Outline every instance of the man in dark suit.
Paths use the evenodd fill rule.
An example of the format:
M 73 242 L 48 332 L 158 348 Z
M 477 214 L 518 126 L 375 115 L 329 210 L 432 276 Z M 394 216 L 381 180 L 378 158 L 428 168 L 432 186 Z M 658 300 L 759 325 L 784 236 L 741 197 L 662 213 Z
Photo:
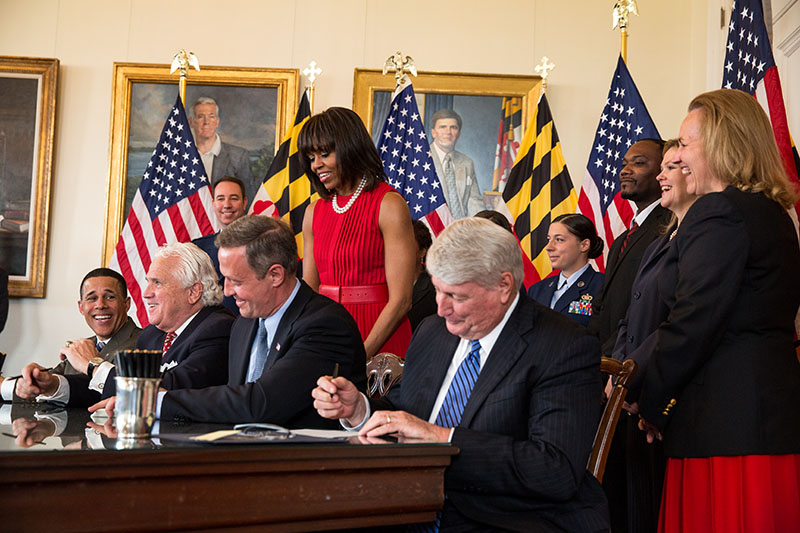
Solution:
M 595 300 L 594 313 L 588 324 L 589 329 L 598 333 L 604 356 L 611 357 L 616 341 L 619 324 L 625 317 L 632 298 L 638 299 L 642 296 L 638 293 L 631 294 L 631 288 L 646 250 L 651 243 L 666 231 L 672 218 L 671 212 L 660 205 L 661 191 L 657 178 L 662 160 L 663 140 L 645 139 L 634 143 L 624 156 L 622 169 L 620 173 L 621 197 L 635 202 L 637 213 L 631 228 L 617 237 L 609 250 L 604 283 Z M 636 495 L 631 492 L 626 457 L 627 439 L 636 437 L 636 424 L 623 415 L 620 419 L 610 453 L 603 483 L 609 503 L 612 528 L 615 532 L 638 531 L 636 524 L 641 522 L 641 516 L 650 512 L 634 503 Z
M 434 242 L 428 253 L 428 268 L 437 291 L 438 317 L 427 318 L 415 333 L 407 353 L 403 379 L 383 399 L 370 402 L 343 377 L 322 376 L 312 394 L 319 413 L 356 430 L 368 441 L 388 434 L 434 442 L 452 442 L 460 451 L 445 472 L 445 501 L 438 526 L 441 531 L 474 531 L 498 528 L 520 531 L 607 531 L 608 525 L 606 502 L 601 487 L 586 467 L 599 416 L 599 344 L 594 336 L 565 317 L 533 301 L 519 291 L 523 272 L 521 252 L 514 236 L 485 219 L 467 218 L 450 225 Z
M 366 383 L 364 346 L 355 322 L 342 305 L 316 293 L 296 277 L 298 263 L 296 241 L 288 226 L 274 218 L 251 215 L 243 217 L 226 227 L 218 237 L 220 266 L 225 276 L 225 293 L 234 296 L 241 313 L 231 332 L 228 384 L 199 390 L 173 390 L 163 394 L 158 415 L 162 419 L 181 418 L 204 422 L 236 423 L 241 422 L 268 422 L 290 427 L 328 428 L 337 426 L 336 422 L 323 419 L 314 410 L 310 393 L 319 375 L 333 372 L 337 365 L 339 374 L 353 380 L 362 391 Z
M 631 298 L 631 288 L 644 253 L 647 248 L 659 235 L 663 234 L 671 219 L 671 213 L 660 205 L 661 189 L 656 177 L 659 173 L 664 141 L 653 139 L 644 139 L 633 144 L 623 158 L 623 165 L 620 175 L 621 197 L 635 203 L 637 212 L 630 228 L 615 239 L 609 250 L 603 286 L 594 301 L 594 313 L 588 324 L 589 329 L 597 332 L 601 342 L 603 355 L 610 358 L 615 343 L 618 324 L 625 317 Z
M 195 141 L 211 184 L 226 176 L 233 176 L 245 182 L 245 197 L 254 198 L 258 188 L 261 184 L 261 180 L 252 177 L 248 152 L 245 148 L 222 142 L 217 132 L 220 121 L 219 107 L 214 99 L 203 96 L 193 102 L 189 110 L 189 121 Z
M 210 258 L 192 243 L 176 243 L 159 248 L 147 273 L 147 285 L 143 293 L 151 324 L 139 335 L 135 348 L 163 351 L 161 386 L 167 389 L 179 388 L 204 387 L 225 382 L 227 378 L 227 349 L 230 331 L 234 318 L 220 303 L 222 295 Z M 40 399 L 63 402 L 71 406 L 86 406 L 115 394 L 115 369 L 111 362 L 103 362 L 95 366 L 84 351 L 71 345 L 62 349 L 62 353 L 81 374 L 70 376 L 54 376 L 34 363 L 23 369 L 23 378 L 18 381 L 17 390 L 22 398 L 41 395 Z
M 80 283 L 78 309 L 95 336 L 68 341 L 72 349 L 79 350 L 90 360 L 97 364 L 112 360 L 117 350 L 133 348 L 141 330 L 127 315 L 130 304 L 125 280 L 118 272 L 105 268 L 97 268 L 86 274 Z M 50 370 L 50 374 L 70 375 L 81 374 L 65 359 Z M 15 391 L 16 383 L 3 383 L 2 390 L 3 399 L 18 401 L 23 399 Z
M 227 176 L 221 178 L 212 184 L 213 196 L 213 206 L 216 217 L 222 229 L 244 215 L 247 202 L 244 183 L 238 178 Z M 218 256 L 218 251 L 215 240 L 219 232 L 207 235 L 191 241 L 209 255 L 219 276 L 219 281 L 221 285 L 225 282 L 220 270 Z M 231 296 L 224 296 L 222 304 L 238 317 L 239 311 L 234 300 Z
M 4 328 L 8 314 L 9 304 L 8 281 L 8 272 L 0 266 L 0 332 L 2 332 Z

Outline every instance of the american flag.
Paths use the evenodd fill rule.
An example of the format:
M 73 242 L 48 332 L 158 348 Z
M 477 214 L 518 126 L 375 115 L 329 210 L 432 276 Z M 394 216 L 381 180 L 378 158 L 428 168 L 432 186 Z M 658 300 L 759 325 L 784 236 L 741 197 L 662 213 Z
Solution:
M 178 97 L 167 118 L 158 143 L 150 159 L 117 244 L 109 266 L 123 275 L 127 283 L 132 302 L 132 314 L 143 328 L 149 323 L 142 296 L 146 282 L 144 277 L 150 266 L 152 254 L 164 243 L 186 242 L 217 231 L 218 223 L 213 211 L 211 190 L 201 158 L 193 139 L 182 102 Z
M 409 82 L 397 88 L 378 143 L 378 148 L 389 182 L 405 199 L 409 206 L 413 219 L 424 219 L 436 236 L 453 220 L 445 201 L 440 182 L 436 175 L 428 141 L 422 122 L 413 89 Z
M 578 211 L 593 220 L 600 236 L 605 240 L 605 254 L 596 260 L 599 270 L 604 271 L 603 259 L 616 236 L 625 231 L 633 217 L 634 211 L 630 201 L 621 198 L 619 174 L 622 168 L 622 160 L 629 147 L 640 139 L 661 138 L 624 62 L 620 56 L 595 136 L 578 201 Z
M 766 112 L 771 121 L 779 151 L 790 179 L 794 183 L 798 183 L 798 173 L 800 173 L 800 161 L 789 131 L 779 75 L 774 59 L 765 24 L 761 0 L 736 0 L 732 6 L 723 72 L 723 87 L 729 89 L 739 89 L 755 96 Z M 795 205 L 795 209 L 800 215 L 800 201 Z

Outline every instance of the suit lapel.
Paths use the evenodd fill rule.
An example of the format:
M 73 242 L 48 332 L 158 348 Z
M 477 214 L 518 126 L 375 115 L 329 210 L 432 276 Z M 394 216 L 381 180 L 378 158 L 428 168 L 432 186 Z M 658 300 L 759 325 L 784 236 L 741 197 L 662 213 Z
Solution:
M 206 317 L 206 316 L 213 311 L 211 307 L 203 307 L 174 341 L 171 345 L 166 355 L 162 360 L 162 364 L 172 362 L 174 359 L 177 363 L 178 354 L 182 353 L 182 347 L 189 341 L 187 340 L 198 326 Z M 163 347 L 163 342 L 166 337 L 166 333 L 161 331 L 160 338 Z
M 516 308 L 507 322 L 497 340 L 484 367 L 481 371 L 468 401 L 461 419 L 460 426 L 468 427 L 487 397 L 498 385 L 514 366 L 527 348 L 527 344 L 521 336 L 533 327 L 533 306 L 526 305 L 526 297 L 521 297 Z
M 563 312 L 568 309 L 569 305 L 572 301 L 579 300 L 582 294 L 587 290 L 590 281 L 594 273 L 593 269 L 590 266 L 580 277 L 577 281 L 570 286 L 556 303 L 553 309 L 559 312 Z
M 270 350 L 262 375 L 266 373 L 282 356 L 286 344 L 286 340 L 293 330 L 293 325 L 312 296 L 313 292 L 308 285 L 301 281 L 301 285 L 294 299 L 286 310 L 277 327 L 274 339 L 270 339 Z
M 431 413 L 445 377 L 461 338 L 447 332 L 443 321 L 442 327 L 445 333 L 438 342 L 433 343 L 430 351 L 426 350 L 424 357 L 429 358 L 427 368 L 419 383 L 411 392 L 413 404 L 417 406 L 414 411 L 419 417 L 427 420 Z M 437 354 L 431 358 L 430 354 Z M 421 362 L 424 366 L 426 362 Z

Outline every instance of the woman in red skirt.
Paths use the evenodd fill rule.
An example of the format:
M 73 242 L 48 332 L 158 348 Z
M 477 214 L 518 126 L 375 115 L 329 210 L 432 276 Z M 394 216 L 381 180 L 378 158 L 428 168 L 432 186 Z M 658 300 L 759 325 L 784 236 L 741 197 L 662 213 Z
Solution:
M 673 242 L 678 257 L 677 280 L 667 319 L 657 330 L 655 348 L 645 374 L 640 401 L 640 427 L 649 431 L 648 439 L 663 436 L 664 451 L 668 459 L 661 507 L 659 532 L 783 532 L 800 530 L 800 367 L 793 348 L 794 321 L 800 302 L 800 252 L 797 234 L 788 213 L 797 196 L 789 184 L 767 116 L 753 97 L 741 91 L 717 90 L 695 97 L 680 130 L 678 163 L 686 178 L 688 192 L 699 196 L 686 215 Z
M 416 247 L 409 209 L 404 199 L 386 182 L 383 164 L 359 116 L 349 109 L 334 107 L 310 118 L 299 134 L 298 147 L 304 168 L 320 198 L 306 208 L 303 224 L 303 278 L 312 288 L 344 305 L 356 320 L 363 339 L 368 359 L 377 353 L 388 352 L 404 357 L 412 333 L 406 314 L 410 308 L 416 258 Z

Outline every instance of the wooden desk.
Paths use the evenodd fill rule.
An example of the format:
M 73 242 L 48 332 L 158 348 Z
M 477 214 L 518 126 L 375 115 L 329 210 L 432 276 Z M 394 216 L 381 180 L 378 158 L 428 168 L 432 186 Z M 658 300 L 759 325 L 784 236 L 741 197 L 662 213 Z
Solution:
M 404 444 L 364 445 L 332 443 L 326 444 L 216 446 L 115 451 L 14 451 L 0 453 L 0 515 L 4 531 L 162 531 L 184 529 L 238 528 L 243 530 L 310 531 L 432 521 L 443 503 L 443 473 L 457 449 L 450 445 L 412 445 Z

